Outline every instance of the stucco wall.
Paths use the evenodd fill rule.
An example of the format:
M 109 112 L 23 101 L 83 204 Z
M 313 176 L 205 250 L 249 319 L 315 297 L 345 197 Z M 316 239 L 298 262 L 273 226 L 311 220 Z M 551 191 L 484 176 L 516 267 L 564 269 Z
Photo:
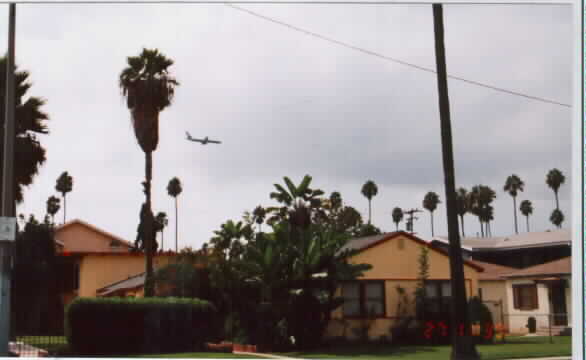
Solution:
M 385 284 L 385 317 L 370 321 L 369 337 L 375 339 L 381 336 L 389 336 L 390 328 L 399 316 L 414 315 L 414 293 L 417 286 L 419 267 L 418 259 L 423 245 L 403 236 L 399 236 L 360 252 L 351 259 L 352 263 L 367 263 L 372 265 L 372 269 L 364 273 L 360 279 L 371 280 L 383 280 Z M 355 319 L 343 319 L 341 306 L 332 312 L 332 320 L 328 326 L 325 336 L 332 337 L 342 336 L 353 339 L 357 334 L 351 329 L 368 324 L 364 321 Z M 445 255 L 430 249 L 428 253 L 429 271 L 429 280 L 450 280 L 449 258 Z M 477 295 L 478 283 L 478 270 L 465 264 L 466 291 L 468 297 Z M 407 295 L 409 306 L 407 310 L 397 315 L 399 298 L 397 286 L 402 287 Z M 337 289 L 337 295 L 341 296 L 341 290 Z
M 87 255 L 82 258 L 80 262 L 79 290 L 78 295 L 82 297 L 92 297 L 96 296 L 96 290 L 113 283 L 141 273 L 145 271 L 145 260 L 142 254 L 106 254 L 104 255 Z M 172 255 L 159 255 L 154 257 L 153 264 L 155 269 L 168 264 L 173 257 Z
M 482 290 L 482 300 L 491 312 L 494 324 L 502 324 L 507 325 L 505 314 L 506 315 L 508 311 L 508 303 L 506 287 L 506 280 L 479 280 L 479 286 Z M 502 306 L 500 302 L 502 299 Z
M 567 288 L 565 289 L 566 303 L 566 309 L 568 316 L 568 326 L 571 327 L 572 325 L 572 291 L 571 286 L 572 284 L 571 277 L 567 276 L 569 277 L 564 277 L 566 280 Z
M 534 279 L 515 279 L 506 281 L 506 289 L 508 306 L 506 315 L 506 319 L 509 330 L 512 333 L 517 333 L 521 334 L 528 333 L 528 328 L 526 327 L 529 317 L 534 317 L 537 322 L 537 329 L 542 328 L 548 328 L 549 324 L 548 314 L 550 313 L 550 309 L 547 284 L 539 283 L 537 285 L 537 294 L 538 308 L 533 310 L 526 310 L 514 309 L 513 290 L 513 285 L 526 284 L 533 284 L 535 283 Z

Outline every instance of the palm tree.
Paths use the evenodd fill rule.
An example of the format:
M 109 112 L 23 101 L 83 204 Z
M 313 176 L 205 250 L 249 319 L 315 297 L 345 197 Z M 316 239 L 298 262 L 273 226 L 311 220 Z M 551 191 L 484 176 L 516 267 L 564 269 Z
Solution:
M 73 178 L 69 175 L 67 171 L 64 171 L 59 177 L 56 182 L 56 186 L 55 187 L 56 191 L 57 191 L 62 194 L 64 205 L 64 218 L 63 223 L 67 222 L 66 221 L 66 195 L 67 193 L 72 191 L 73 182 Z
M 253 221 L 258 224 L 259 228 L 259 233 L 261 230 L 261 226 L 265 219 L 266 215 L 266 211 L 263 207 L 259 205 L 253 210 L 252 217 Z
M 437 205 L 442 202 L 439 200 L 439 196 L 434 192 L 428 192 L 425 196 L 423 202 L 422 201 L 422 206 L 429 211 L 430 211 L 431 217 L 431 224 L 432 238 L 434 235 L 433 213 L 433 212 L 437 209 Z
M 508 192 L 513 198 L 514 210 L 514 215 L 515 233 L 518 234 L 518 230 L 516 210 L 516 197 L 518 192 L 522 192 L 524 187 L 524 183 L 517 175 L 513 174 L 508 177 L 504 186 L 503 190 Z
M 29 81 L 29 73 L 25 71 L 17 71 L 15 66 L 15 101 L 16 105 L 15 114 L 14 171 L 14 197 L 15 203 L 21 203 L 23 199 L 24 188 L 32 184 L 35 177 L 46 160 L 46 151 L 41 145 L 37 137 L 38 134 L 49 134 L 48 128 L 45 122 L 49 119 L 48 115 L 42 111 L 41 107 L 45 104 L 45 100 L 38 97 L 30 96 L 24 99 L 32 85 Z M 4 150 L 4 128 L 6 77 L 7 57 L 0 57 L 0 159 L 2 159 Z M 3 169 L 0 165 L 0 180 L 3 176 Z
M 392 215 L 393 221 L 396 225 L 396 231 L 398 231 L 398 225 L 402 220 L 404 215 L 402 209 L 398 207 L 395 207 L 392 212 Z
M 168 220 L 167 215 L 165 212 L 158 212 L 155 218 L 155 224 L 157 232 L 161 232 L 161 251 L 164 251 L 164 228 L 169 225 L 168 224 Z
M 465 238 L 464 223 L 464 216 L 470 209 L 470 198 L 468 195 L 468 191 L 464 188 L 459 188 L 457 191 L 456 203 L 457 205 L 457 213 L 461 220 L 461 225 L 462 237 Z
M 481 227 L 481 233 L 483 238 L 488 232 L 487 226 L 483 225 L 488 222 L 487 218 L 490 217 L 487 215 L 488 209 L 487 209 L 496 197 L 496 192 L 489 187 L 484 185 L 475 185 L 469 194 L 469 211 L 473 214 L 478 217 Z
M 176 236 L 175 243 L 176 252 L 178 252 L 178 212 L 177 199 L 178 195 L 182 192 L 182 185 L 180 181 L 176 176 L 169 181 L 167 188 L 168 195 L 175 199 L 175 210 L 176 214 L 175 229 Z
M 533 210 L 532 203 L 528 200 L 523 200 L 520 204 L 520 210 L 525 217 L 526 215 L 527 232 L 529 232 L 529 214 L 530 216 L 533 212 Z
M 366 197 L 368 199 L 369 205 L 369 217 L 368 224 L 371 224 L 371 202 L 372 198 L 376 196 L 378 192 L 378 188 L 376 184 L 371 180 L 368 180 L 363 186 L 361 190 L 362 195 Z
M 443 8 L 441 3 L 432 4 L 433 13 L 435 48 L 438 85 L 439 109 L 442 146 L 442 158 L 443 162 L 449 243 L 451 284 L 451 292 L 452 296 L 450 318 L 452 324 L 461 324 L 464 329 L 463 337 L 456 333 L 456 326 L 452 326 L 451 333 L 452 347 L 451 360 L 474 360 L 480 357 L 475 347 L 475 343 L 471 335 L 470 319 L 468 315 L 462 252 L 459 235 L 457 216 L 455 177 L 448 91 L 444 39 Z
M 51 216 L 53 225 L 55 223 L 54 221 L 54 217 L 56 213 L 60 210 L 60 199 L 52 195 L 48 199 L 46 203 L 47 207 L 47 213 Z
M 156 150 L 158 143 L 159 114 L 172 103 L 175 87 L 180 84 L 168 74 L 168 68 L 173 64 L 173 60 L 167 58 L 156 49 L 154 50 L 143 49 L 140 55 L 127 58 L 128 67 L 123 70 L 119 77 L 119 86 L 122 91 L 122 96 L 127 98 L 126 104 L 131 113 L 131 118 L 136 139 L 145 155 L 145 174 L 144 191 L 146 199 L 147 219 L 145 226 L 146 242 L 146 252 L 145 297 L 154 296 L 152 248 L 151 244 L 154 240 L 152 233 L 154 221 L 151 205 L 152 152 Z
M 565 177 L 561 171 L 555 168 L 551 170 L 547 174 L 546 178 L 546 182 L 549 187 L 554 191 L 556 203 L 556 209 L 560 210 L 559 209 L 558 191 L 560 187 L 565 181 Z
M 561 228 L 561 224 L 562 224 L 564 220 L 564 216 L 561 210 L 557 209 L 554 209 L 550 217 L 550 221 L 559 228 Z

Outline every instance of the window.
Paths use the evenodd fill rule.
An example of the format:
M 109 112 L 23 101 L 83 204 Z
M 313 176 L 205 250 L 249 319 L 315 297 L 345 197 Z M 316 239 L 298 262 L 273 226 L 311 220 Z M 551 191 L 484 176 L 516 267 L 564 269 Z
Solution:
M 535 284 L 523 284 L 521 285 L 513 285 L 513 292 L 514 308 L 521 310 L 533 310 L 538 308 L 537 288 Z
M 385 309 L 384 282 L 380 281 L 358 281 L 354 282 L 347 282 L 342 285 L 342 295 L 344 302 L 342 308 L 344 317 L 383 317 L 385 313 Z
M 449 313 L 450 309 L 451 297 L 451 284 L 449 280 L 428 280 L 425 285 L 426 305 L 426 310 L 431 313 L 439 314 L 444 313 Z

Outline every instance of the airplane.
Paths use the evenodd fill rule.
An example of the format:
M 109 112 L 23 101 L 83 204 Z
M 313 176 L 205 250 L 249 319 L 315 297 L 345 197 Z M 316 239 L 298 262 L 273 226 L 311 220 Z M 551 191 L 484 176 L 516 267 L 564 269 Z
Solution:
M 193 141 L 195 142 L 199 142 L 203 145 L 205 145 L 209 143 L 220 144 L 222 143 L 219 141 L 213 140 L 209 140 L 209 138 L 207 136 L 203 139 L 198 139 L 194 138 L 186 131 L 187 140 Z

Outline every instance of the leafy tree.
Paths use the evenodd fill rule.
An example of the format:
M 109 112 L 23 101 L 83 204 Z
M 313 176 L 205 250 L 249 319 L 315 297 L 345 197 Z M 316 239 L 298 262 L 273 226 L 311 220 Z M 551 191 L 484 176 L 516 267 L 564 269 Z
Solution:
M 46 206 L 47 204 L 47 212 L 51 217 L 53 225 L 54 223 L 54 218 L 55 214 L 59 211 L 60 207 L 60 199 L 54 196 L 50 196 L 47 201 Z
M 561 210 L 557 209 L 554 209 L 550 217 L 550 221 L 556 226 L 559 228 L 561 228 L 561 224 L 562 224 L 564 220 L 564 216 Z
M 529 231 L 529 217 L 533 212 L 533 207 L 531 201 L 527 200 L 523 200 L 520 204 L 520 210 L 525 217 L 526 215 L 527 231 L 528 233 Z
M 565 177 L 561 171 L 555 168 L 551 170 L 547 173 L 546 180 L 546 184 L 554 191 L 556 203 L 556 209 L 559 210 L 558 189 L 559 191 L 560 186 L 565 182 Z
M 395 207 L 392 212 L 392 215 L 393 221 L 396 225 L 396 231 L 398 231 L 398 226 L 399 224 L 402 220 L 404 215 L 402 209 L 398 207 Z
M 254 209 L 252 214 L 253 220 L 258 226 L 259 227 L 259 231 L 261 231 L 261 226 L 265 219 L 266 215 L 266 211 L 263 207 L 259 205 Z
M 362 195 L 366 197 L 368 199 L 369 205 L 369 218 L 368 223 L 371 224 L 371 202 L 372 198 L 376 196 L 378 192 L 378 188 L 376 184 L 372 180 L 368 180 L 363 186 L 361 190 Z
M 161 250 L 164 251 L 164 228 L 168 226 L 168 221 L 167 214 L 164 212 L 158 212 L 155 218 L 155 228 L 156 232 L 161 232 Z
M 457 207 L 457 213 L 460 218 L 461 225 L 462 237 L 465 237 L 464 224 L 464 215 L 470 211 L 470 199 L 468 191 L 464 188 L 460 187 L 457 191 L 456 203 Z
M 169 181 L 167 188 L 168 195 L 175 199 L 175 210 L 176 214 L 175 223 L 175 251 L 178 252 L 178 214 L 177 199 L 178 195 L 182 193 L 182 185 L 180 181 L 176 176 Z
M 431 224 L 432 238 L 434 235 L 433 216 L 433 212 L 437 209 L 437 205 L 442 202 L 439 200 L 439 196 L 434 192 L 428 192 L 425 196 L 422 205 L 425 209 L 429 211 L 431 216 Z
M 46 151 L 42 146 L 37 136 L 41 134 L 45 135 L 49 133 L 46 122 L 50 118 L 41 110 L 46 101 L 38 97 L 30 96 L 26 98 L 27 92 L 32 86 L 29 80 L 29 71 L 19 71 L 15 68 L 15 100 L 16 104 L 15 115 L 14 169 L 14 199 L 16 203 L 21 203 L 23 199 L 24 188 L 31 185 L 40 168 L 46 160 Z M 6 75 L 7 61 L 6 57 L 0 57 L 0 159 L 3 159 L 4 143 L 4 119 L 6 111 L 5 107 Z M 3 169 L 0 165 L 0 180 L 3 176 Z
M 69 175 L 67 171 L 64 171 L 59 177 L 56 182 L 55 190 L 62 194 L 64 207 L 64 218 L 63 222 L 66 223 L 66 194 L 72 191 L 73 183 L 73 178 Z
M 153 296 L 154 290 L 152 280 L 153 270 L 152 247 L 147 245 L 155 241 L 151 230 L 154 226 L 154 217 L 152 213 L 151 204 L 152 158 L 152 152 L 156 150 L 158 143 L 159 113 L 172 104 L 175 88 L 179 84 L 176 79 L 169 75 L 168 68 L 173 64 L 173 60 L 167 58 L 156 49 L 154 50 L 143 49 L 141 55 L 127 58 L 128 67 L 123 70 L 119 77 L 119 85 L 126 100 L 126 104 L 131 113 L 131 118 L 136 138 L 145 155 L 145 174 L 144 191 L 146 198 L 146 232 L 147 236 L 145 240 L 147 243 L 146 250 L 145 297 Z
M 518 193 L 523 191 L 524 187 L 524 183 L 517 175 L 513 174 L 508 177 L 504 186 L 503 189 L 509 193 L 513 197 L 514 211 L 514 215 L 515 233 L 518 234 L 517 218 L 517 214 L 516 212 L 517 208 L 516 203 L 516 197 Z
M 420 254 L 418 258 L 418 271 L 417 286 L 415 292 L 416 307 L 417 313 L 417 318 L 423 322 L 425 317 L 426 299 L 426 282 L 429 277 L 429 257 L 428 253 L 429 251 L 427 247 L 423 246 L 420 249 Z

